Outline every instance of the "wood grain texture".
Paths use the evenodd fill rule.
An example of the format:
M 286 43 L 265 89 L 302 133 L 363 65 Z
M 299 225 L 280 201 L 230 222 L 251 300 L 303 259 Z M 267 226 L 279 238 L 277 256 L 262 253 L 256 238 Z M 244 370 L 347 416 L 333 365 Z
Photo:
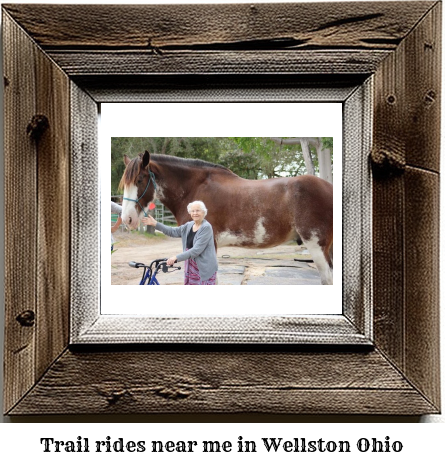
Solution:
M 11 414 L 104 413 L 225 413 L 363 413 L 410 414 L 430 412 L 436 410 L 405 381 L 403 375 L 396 370 L 377 352 L 338 351 L 333 350 L 308 353 L 303 352 L 237 351 L 231 353 L 223 350 L 177 351 L 156 350 L 140 352 L 128 351 L 81 353 L 66 352 L 20 405 L 13 410 Z
M 35 54 L 35 47 L 25 33 L 5 14 L 3 20 L 3 41 L 5 45 L 3 58 L 4 72 L 4 103 L 5 107 L 4 140 L 5 166 L 5 216 L 8 220 L 4 222 L 5 232 L 5 371 L 4 407 L 7 411 L 35 384 L 35 351 L 36 277 L 35 273 L 37 249 L 36 238 L 37 214 L 36 204 L 37 164 L 35 144 L 27 134 L 27 127 L 35 111 L 36 90 L 34 86 L 35 80 L 35 69 L 32 65 Z M 20 323 L 17 319 L 20 315 L 29 317 Z
M 288 50 L 269 51 L 265 50 L 251 51 L 169 51 L 158 54 L 148 51 L 48 51 L 49 56 L 55 60 L 62 69 L 73 77 L 87 75 L 117 75 L 121 77 L 128 75 L 143 74 L 149 75 L 158 74 L 176 74 L 181 75 L 185 71 L 191 74 L 223 74 L 232 75 L 273 73 L 284 74 L 296 73 L 301 74 L 370 74 L 375 72 L 381 60 L 391 52 L 386 50 L 310 51 L 292 49 Z
M 7 332 L 6 343 L 8 350 L 6 384 L 12 392 L 5 392 L 5 409 L 9 408 L 23 396 L 68 344 L 69 295 L 69 230 L 70 218 L 68 204 L 69 142 L 69 109 L 68 78 L 53 63 L 8 16 L 4 15 L 4 41 L 12 46 L 5 55 L 5 75 L 6 84 L 5 100 L 8 118 L 5 129 L 7 219 L 6 224 L 6 245 L 10 262 L 6 267 Z M 20 324 L 13 315 L 33 311 L 32 323 Z M 45 119 L 47 125 L 42 128 L 37 127 L 34 122 L 40 119 Z
M 71 218 L 69 204 L 70 194 L 70 182 L 69 178 L 70 166 L 70 121 L 69 114 L 70 102 L 69 87 L 70 79 L 44 54 L 38 49 L 35 56 L 36 76 L 36 114 L 47 117 L 48 126 L 41 135 L 35 138 L 37 162 L 37 267 L 36 274 L 37 278 L 36 349 L 36 377 L 39 378 L 56 357 L 62 352 L 68 343 L 69 331 L 70 289 L 70 228 Z
M 405 120 L 407 124 L 406 145 L 406 160 L 407 164 L 431 170 L 438 173 L 440 168 L 440 140 L 441 94 L 441 58 L 442 48 L 441 44 L 442 34 L 442 4 L 440 1 L 405 40 L 405 48 L 408 59 L 406 63 L 406 92 L 404 96 L 406 108 Z
M 63 413 L 338 413 L 407 414 L 436 413 L 440 410 L 438 356 L 438 216 L 440 84 L 440 2 L 399 2 L 300 4 L 148 6 L 118 5 L 4 5 L 5 132 L 6 176 L 6 298 L 5 411 L 12 415 Z M 92 115 L 95 102 L 89 97 L 111 101 L 119 93 L 136 99 L 169 87 L 177 91 L 211 88 L 217 100 L 218 86 L 225 85 L 238 89 L 261 86 L 273 71 L 276 86 L 289 89 L 298 81 L 311 88 L 322 81 L 330 87 L 362 84 L 368 73 L 373 73 L 373 258 L 373 323 L 355 318 L 361 329 L 372 326 L 375 350 L 326 346 L 282 349 L 210 346 L 151 346 L 136 350 L 120 347 L 67 347 L 66 298 L 67 281 L 66 228 L 55 219 L 39 217 L 50 210 L 51 201 L 43 190 L 54 188 L 57 205 L 67 205 L 65 147 L 86 159 L 85 146 L 74 141 L 79 127 L 90 141 L 89 128 L 74 124 L 73 110 L 82 107 Z M 49 126 L 26 134 L 29 123 L 41 111 Z M 64 270 L 60 278 L 52 275 L 59 266 Z M 88 305 L 95 305 L 83 291 L 79 290 Z M 61 253 L 49 252 L 52 240 Z M 176 100 L 167 91 L 162 98 Z M 26 217 L 24 229 L 16 227 Z M 72 223 L 80 218 L 74 210 Z M 60 285 L 55 296 L 49 294 Z
M 439 2 L 390 56 L 384 60 L 376 74 L 375 133 L 379 135 L 374 142 L 373 155 L 375 161 L 382 161 L 395 171 L 403 171 L 406 164 L 439 172 L 440 148 L 438 135 L 440 130 L 441 46 L 441 6 Z
M 45 51 L 71 76 L 92 75 L 188 74 L 260 74 L 264 73 L 369 74 L 374 72 L 385 55 L 396 48 L 415 26 L 419 18 L 426 14 L 434 2 L 386 3 L 371 3 L 324 4 L 322 16 L 319 5 L 307 3 L 291 4 L 215 5 L 211 8 L 205 5 L 36 5 L 31 8 L 27 5 L 5 5 L 6 10 L 22 25 Z
M 403 220 L 404 192 L 402 179 L 380 180 L 373 179 L 373 278 L 374 342 L 401 370 L 404 366 L 404 350 L 405 342 L 404 338 L 405 318 L 404 273 L 404 235 Z
M 326 3 L 322 7 L 315 3 L 273 4 L 249 4 L 181 5 L 45 5 L 8 4 L 3 6 L 11 15 L 45 50 L 57 48 L 72 49 L 78 48 L 93 49 L 117 48 L 159 50 L 176 48 L 220 49 L 236 47 L 237 50 L 294 48 L 330 48 L 395 49 L 402 40 L 435 3 L 419 1 L 412 2 Z
M 439 301 L 439 260 L 440 256 L 439 243 L 439 207 L 440 185 L 439 175 L 422 169 L 407 167 L 405 175 L 405 209 L 404 213 L 406 226 L 405 239 L 405 281 L 406 303 L 405 332 L 405 369 L 408 379 L 436 405 L 440 405 L 440 356 L 439 345 L 430 343 L 439 339 L 440 322 L 439 317 L 440 312 Z
M 373 178 L 373 272 L 374 339 L 379 348 L 391 358 L 398 367 L 404 368 L 404 305 L 404 275 L 403 271 L 404 261 L 404 231 L 403 227 L 404 185 L 402 178 L 395 176 L 384 176 L 378 171 Z M 404 113 L 403 99 L 405 82 L 404 66 L 405 62 L 405 51 L 403 43 L 393 54 L 384 61 L 375 76 L 374 121 L 372 158 L 377 156 L 394 163 L 396 167 L 405 165 L 405 127 L 403 123 Z
M 437 89 L 440 84 L 440 57 L 440 34 L 437 29 L 440 25 L 441 5 L 437 4 L 392 55 L 385 59 L 376 74 L 373 153 L 371 158 L 374 162 L 373 220 L 374 240 L 374 318 L 376 344 L 422 393 L 434 403 L 440 406 L 438 345 L 428 343 L 438 338 L 439 294 L 438 252 L 439 202 L 440 129 L 439 124 L 440 98 Z M 429 100 L 427 88 L 432 92 Z
M 404 191 L 404 181 L 401 176 L 406 164 L 406 131 L 407 125 L 405 120 L 406 110 L 405 102 L 406 94 L 406 64 L 407 58 L 405 41 L 382 64 L 374 77 L 375 87 L 373 133 L 373 144 L 371 158 L 374 162 L 373 197 L 373 239 L 374 293 L 373 297 L 374 307 L 374 339 L 379 348 L 391 358 L 397 366 L 403 369 L 405 365 L 404 356 L 405 301 L 404 286 Z

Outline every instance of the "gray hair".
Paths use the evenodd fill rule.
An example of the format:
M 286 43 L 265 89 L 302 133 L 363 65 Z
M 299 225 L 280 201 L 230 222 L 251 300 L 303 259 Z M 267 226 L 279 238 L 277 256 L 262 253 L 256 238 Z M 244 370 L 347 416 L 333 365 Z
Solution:
M 202 201 L 196 200 L 198 201 L 194 201 L 188 204 L 187 209 L 188 213 L 190 213 L 192 205 L 196 205 L 195 204 L 199 205 L 199 206 L 204 213 L 204 216 L 206 216 L 208 211 L 205 205 Z

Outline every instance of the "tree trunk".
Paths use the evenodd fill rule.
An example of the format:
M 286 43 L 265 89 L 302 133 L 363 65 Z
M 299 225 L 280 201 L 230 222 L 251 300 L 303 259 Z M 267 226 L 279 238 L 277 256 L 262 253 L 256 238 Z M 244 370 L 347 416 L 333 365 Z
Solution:
M 331 151 L 329 148 L 323 149 L 321 141 L 317 149 L 317 153 L 319 165 L 319 174 L 320 178 L 324 179 L 332 184 L 333 180 L 331 162 Z
M 303 156 L 308 175 L 309 174 L 315 175 L 315 170 L 310 151 L 309 144 L 316 148 L 319 165 L 319 177 L 326 180 L 332 184 L 333 180 L 331 161 L 331 149 L 323 149 L 322 138 L 291 138 L 287 139 L 275 138 L 270 138 L 276 143 L 282 145 L 301 145 Z
M 311 175 L 315 175 L 315 170 L 314 166 L 310 152 L 309 145 L 307 138 L 300 138 L 300 142 L 305 163 L 307 171 L 307 174 Z

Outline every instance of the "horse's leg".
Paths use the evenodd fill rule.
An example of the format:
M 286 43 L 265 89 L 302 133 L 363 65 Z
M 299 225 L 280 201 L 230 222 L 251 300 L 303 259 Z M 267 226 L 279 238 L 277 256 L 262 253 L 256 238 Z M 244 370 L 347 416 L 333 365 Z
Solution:
M 303 236 L 303 241 L 308 250 L 311 255 L 314 262 L 320 274 L 322 285 L 333 285 L 333 268 L 332 261 L 330 255 L 330 250 L 333 243 L 327 244 L 323 244 L 315 234 L 310 237 L 305 239 Z

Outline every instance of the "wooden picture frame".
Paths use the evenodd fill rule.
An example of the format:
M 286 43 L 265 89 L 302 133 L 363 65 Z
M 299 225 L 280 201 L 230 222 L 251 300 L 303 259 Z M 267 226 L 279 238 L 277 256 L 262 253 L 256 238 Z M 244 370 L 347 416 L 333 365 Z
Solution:
M 217 5 L 2 5 L 5 114 L 5 366 L 4 411 L 7 415 L 103 413 L 167 413 L 422 414 L 440 412 L 439 351 L 439 201 L 441 29 L 441 2 L 407 2 L 361 3 Z M 96 231 L 90 226 L 98 211 L 74 208 L 70 197 L 97 189 L 94 180 L 83 172 L 96 149 L 98 104 L 113 101 L 143 101 L 156 94 L 163 99 L 197 99 L 196 89 L 218 96 L 220 89 L 232 89 L 235 102 L 250 89 L 345 89 L 349 85 L 369 96 L 372 118 L 362 118 L 362 133 L 355 139 L 372 171 L 372 231 L 369 256 L 353 257 L 369 269 L 369 275 L 353 275 L 358 285 L 343 315 L 356 339 L 338 339 L 335 329 L 324 323 L 322 332 L 334 331 L 334 339 L 301 341 L 297 344 L 239 344 L 207 343 L 193 344 L 115 344 L 72 340 L 72 304 L 86 310 L 82 324 L 92 328 L 95 313 L 89 311 L 98 292 L 91 278 L 75 271 L 89 268 L 96 252 L 82 250 L 84 239 Z M 372 295 L 370 309 L 362 297 Z M 356 341 L 359 334 L 366 343 Z

